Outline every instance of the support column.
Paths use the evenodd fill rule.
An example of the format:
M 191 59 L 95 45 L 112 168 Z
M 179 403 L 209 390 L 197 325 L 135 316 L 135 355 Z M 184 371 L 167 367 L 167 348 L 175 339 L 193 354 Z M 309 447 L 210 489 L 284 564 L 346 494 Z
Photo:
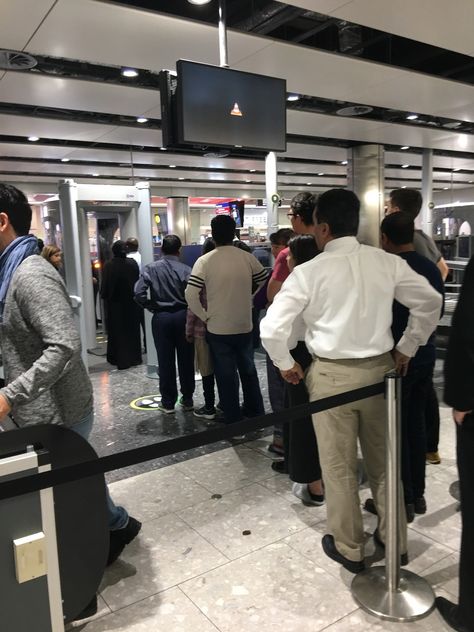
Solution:
M 191 243 L 191 238 L 190 215 L 188 197 L 169 197 L 167 200 L 167 213 L 168 233 L 178 235 L 181 240 L 183 245 L 187 245 Z
M 140 251 L 142 259 L 142 267 L 153 262 L 152 219 L 150 192 L 149 182 L 138 182 L 136 186 L 139 204 L 137 211 L 137 236 L 140 246 Z M 151 378 L 157 378 L 158 361 L 152 333 L 151 320 L 152 316 L 149 311 L 145 310 L 145 331 L 147 343 L 147 375 Z
M 63 244 L 63 251 L 66 285 L 69 294 L 75 296 L 79 297 L 82 304 L 83 294 L 82 289 L 83 285 L 81 263 L 81 256 L 79 238 L 77 205 L 78 197 L 77 184 L 71 179 L 67 179 L 59 182 L 58 188 L 59 194 L 61 223 Z M 87 368 L 87 338 L 86 321 L 82 314 L 82 307 L 78 307 L 75 311 L 75 317 L 79 329 L 82 346 L 82 357 Z
M 433 204 L 432 200 L 433 190 L 433 149 L 424 149 L 422 156 L 422 192 L 423 202 L 421 212 L 417 219 L 421 224 L 416 228 L 421 228 L 427 235 L 432 236 L 433 232 L 433 225 L 432 212 Z
M 361 243 L 378 247 L 380 243 L 380 225 L 384 215 L 384 146 L 373 144 L 353 147 L 348 150 L 348 167 L 347 171 L 348 181 L 348 188 L 353 190 L 359 198 L 361 203 L 359 228 L 358 237 Z
M 267 211 L 267 231 L 269 235 L 278 229 L 278 203 L 272 202 L 272 196 L 277 193 L 278 183 L 277 164 L 277 160 L 275 152 L 269 152 L 266 157 L 265 162 L 265 175 L 266 189 Z

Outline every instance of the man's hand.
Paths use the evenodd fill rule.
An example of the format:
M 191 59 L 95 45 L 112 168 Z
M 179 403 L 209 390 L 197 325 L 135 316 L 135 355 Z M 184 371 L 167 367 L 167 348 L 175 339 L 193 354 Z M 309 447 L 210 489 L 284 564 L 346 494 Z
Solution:
M 396 349 L 393 349 L 392 354 L 393 359 L 395 364 L 395 369 L 398 374 L 402 376 L 406 376 L 408 370 L 408 366 L 410 361 L 410 357 L 402 353 Z
M 468 414 L 472 413 L 472 410 L 468 411 L 459 411 L 455 409 L 452 410 L 452 415 L 455 422 L 459 425 L 463 424 L 464 419 Z
M 6 398 L 1 394 L 0 395 L 0 421 L 4 419 L 8 414 L 11 410 L 11 407 Z
M 284 380 L 292 384 L 298 384 L 304 377 L 304 373 L 302 368 L 299 364 L 295 362 L 294 366 L 288 370 L 279 370 Z

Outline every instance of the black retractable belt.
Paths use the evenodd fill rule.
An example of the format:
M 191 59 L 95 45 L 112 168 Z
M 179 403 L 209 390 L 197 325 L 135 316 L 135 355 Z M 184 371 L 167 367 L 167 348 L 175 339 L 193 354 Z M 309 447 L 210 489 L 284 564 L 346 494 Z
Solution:
M 217 442 L 238 435 L 268 427 L 281 422 L 298 423 L 298 419 L 336 407 L 385 393 L 385 382 L 375 384 L 353 390 L 281 411 L 244 420 L 203 431 L 138 448 L 127 450 L 98 459 L 61 467 L 54 470 L 0 483 L 0 500 L 25 494 L 130 466 Z

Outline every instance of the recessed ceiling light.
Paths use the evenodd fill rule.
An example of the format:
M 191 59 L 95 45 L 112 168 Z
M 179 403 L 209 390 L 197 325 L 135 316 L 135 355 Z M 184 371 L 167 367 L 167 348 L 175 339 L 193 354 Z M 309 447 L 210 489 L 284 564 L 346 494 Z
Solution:
M 296 101 L 300 99 L 299 95 L 294 94 L 290 94 L 287 98 L 287 101 L 291 102 Z
M 245 180 L 246 183 L 251 183 L 251 180 Z
M 418 119 L 418 115 L 416 114 L 411 114 L 406 117 L 408 121 L 409 120 L 414 120 Z
M 454 167 L 453 172 L 457 172 L 461 170 L 461 168 L 455 168 Z
M 348 163 L 348 161 L 346 160 L 343 161 L 342 160 L 340 164 L 343 165 L 347 165 Z
M 320 176 L 324 176 L 326 174 L 322 173 L 319 173 L 316 175 Z
M 200 6 L 203 5 L 207 4 L 212 0 L 188 0 L 189 3 Z
M 129 78 L 134 78 L 138 76 L 138 71 L 132 68 L 123 68 L 121 72 L 122 76 Z
M 164 147 L 160 147 L 161 152 L 162 151 L 166 151 L 168 149 Z
M 99 173 L 92 173 L 91 175 L 94 177 L 98 177 L 99 175 Z
M 473 180 L 469 180 L 471 181 L 468 181 L 468 183 L 473 183 L 474 181 Z
M 407 164 L 403 164 L 402 166 L 401 164 L 401 168 L 405 169 L 409 167 L 411 165 Z
M 63 158 L 62 157 L 61 162 L 65 163 L 70 161 L 70 159 L 68 158 Z
M 138 117 L 136 120 L 138 121 L 136 122 L 142 124 L 148 122 L 148 118 L 144 117 Z
M 29 136 L 28 139 L 28 141 L 32 142 L 36 142 L 39 141 L 39 137 L 35 136 Z
M 309 186 L 313 185 L 312 184 L 312 182 L 307 182 L 306 184 Z
M 448 187 L 443 187 L 443 190 L 447 190 L 450 188 Z
M 176 165 L 169 165 L 169 168 L 176 168 Z
M 235 148 L 242 148 L 242 145 L 234 145 Z
M 253 172 L 257 171 L 254 169 L 250 169 L 249 172 L 253 173 Z
M 186 178 L 182 177 L 178 177 L 178 180 L 183 180 Z
M 403 146 L 402 145 L 401 150 L 407 150 L 411 147 L 407 146 Z
M 406 185 L 404 185 L 400 188 L 404 189 L 407 188 Z

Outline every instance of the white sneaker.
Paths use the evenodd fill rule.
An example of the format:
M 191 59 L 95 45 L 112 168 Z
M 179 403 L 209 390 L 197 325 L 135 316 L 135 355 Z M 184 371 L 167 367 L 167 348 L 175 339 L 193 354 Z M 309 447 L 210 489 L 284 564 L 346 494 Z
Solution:
M 293 495 L 300 499 L 305 505 L 318 506 L 322 506 L 324 503 L 324 495 L 315 495 L 310 493 L 307 484 L 293 483 L 292 490 Z

